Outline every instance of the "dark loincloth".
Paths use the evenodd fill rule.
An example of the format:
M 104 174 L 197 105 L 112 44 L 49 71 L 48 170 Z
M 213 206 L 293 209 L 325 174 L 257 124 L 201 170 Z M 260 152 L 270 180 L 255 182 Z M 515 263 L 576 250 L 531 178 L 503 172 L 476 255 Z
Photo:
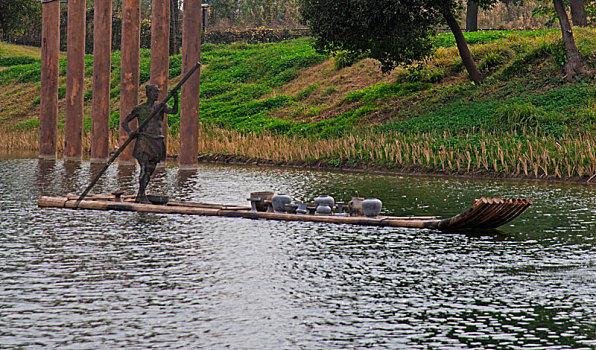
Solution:
M 133 155 L 138 160 L 142 159 L 146 159 L 151 162 L 160 162 L 166 158 L 166 149 L 164 140 L 164 136 L 158 135 L 152 135 L 144 133 L 140 133 L 136 140 Z

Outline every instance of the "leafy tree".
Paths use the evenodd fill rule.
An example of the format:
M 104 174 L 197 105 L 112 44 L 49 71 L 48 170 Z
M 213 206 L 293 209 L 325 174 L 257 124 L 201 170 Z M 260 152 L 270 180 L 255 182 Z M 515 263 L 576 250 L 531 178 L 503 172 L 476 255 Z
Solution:
M 317 48 L 323 51 L 332 52 L 342 50 L 359 53 L 367 52 L 369 56 L 380 61 L 385 72 L 402 63 L 407 64 L 426 57 L 432 52 L 432 38 L 440 24 L 446 23 L 454 34 L 459 52 L 472 81 L 480 83 L 485 79 L 476 66 L 454 13 L 460 10 L 459 1 L 451 0 L 301 0 L 301 11 L 304 19 L 317 40 Z M 497 0 L 475 0 L 479 7 L 488 8 Z
M 20 34 L 19 32 L 26 30 L 30 24 L 38 20 L 41 22 L 41 6 L 38 0 L 0 0 L 0 24 L 1 38 L 4 40 L 10 40 L 11 36 Z
M 538 7 L 534 11 L 534 15 L 550 16 L 552 19 L 551 24 L 555 22 L 559 22 L 566 53 L 567 61 L 565 64 L 565 68 L 566 78 L 570 80 L 582 76 L 586 73 L 585 62 L 581 56 L 575 42 L 569 17 L 567 14 L 566 7 L 571 2 L 562 0 L 542 0 L 543 5 Z M 593 5 L 593 1 L 589 1 L 590 8 Z
M 562 0 L 553 0 L 554 7 L 558 18 L 566 51 L 567 61 L 565 65 L 566 78 L 570 80 L 578 76 L 582 77 L 585 73 L 585 63 L 579 52 L 574 39 L 570 22 Z

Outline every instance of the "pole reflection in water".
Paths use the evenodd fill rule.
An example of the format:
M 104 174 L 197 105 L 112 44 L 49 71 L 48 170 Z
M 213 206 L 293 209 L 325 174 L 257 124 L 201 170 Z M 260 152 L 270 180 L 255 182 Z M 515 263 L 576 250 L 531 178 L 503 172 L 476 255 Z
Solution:
M 138 185 L 137 170 L 136 163 L 132 164 L 120 164 L 120 162 L 117 166 L 117 184 L 118 190 L 123 192 L 132 194 L 136 194 L 137 189 Z
M 38 159 L 37 161 L 36 182 L 39 193 L 55 193 L 51 189 L 51 185 L 54 183 L 53 178 L 53 172 L 55 171 L 56 163 L 56 159 Z M 12 176 L 17 177 L 18 175 L 17 173 Z

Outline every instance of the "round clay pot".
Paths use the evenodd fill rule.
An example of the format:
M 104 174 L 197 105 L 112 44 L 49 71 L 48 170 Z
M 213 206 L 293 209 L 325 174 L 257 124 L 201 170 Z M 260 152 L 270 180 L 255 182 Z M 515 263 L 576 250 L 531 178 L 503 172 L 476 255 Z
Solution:
M 363 201 L 362 202 L 362 210 L 365 216 L 370 217 L 377 217 L 381 211 L 382 206 L 382 202 L 379 199 L 375 198 L 368 198 Z
M 285 213 L 286 211 L 286 204 L 290 204 L 292 201 L 291 197 L 287 195 L 283 194 L 276 194 L 271 198 L 273 210 L 277 213 Z
M 332 211 L 331 207 L 324 203 L 323 204 L 319 204 L 316 209 L 316 215 L 331 215 Z

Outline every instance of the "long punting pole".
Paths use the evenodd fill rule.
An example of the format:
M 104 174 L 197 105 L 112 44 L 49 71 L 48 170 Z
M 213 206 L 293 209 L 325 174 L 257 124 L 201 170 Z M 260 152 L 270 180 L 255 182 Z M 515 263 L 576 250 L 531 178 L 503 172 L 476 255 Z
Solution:
M 182 79 L 156 107 L 149 115 L 139 126 L 136 131 L 126 139 L 116 152 L 112 156 L 107 163 L 99 172 L 79 197 L 75 203 L 74 208 L 77 208 L 79 204 L 97 182 L 107 169 L 129 144 L 138 136 L 138 132 L 141 132 L 148 124 L 153 117 L 161 113 L 161 112 L 169 100 L 192 75 L 200 66 L 201 62 L 196 62 L 194 66 L 188 71 Z

